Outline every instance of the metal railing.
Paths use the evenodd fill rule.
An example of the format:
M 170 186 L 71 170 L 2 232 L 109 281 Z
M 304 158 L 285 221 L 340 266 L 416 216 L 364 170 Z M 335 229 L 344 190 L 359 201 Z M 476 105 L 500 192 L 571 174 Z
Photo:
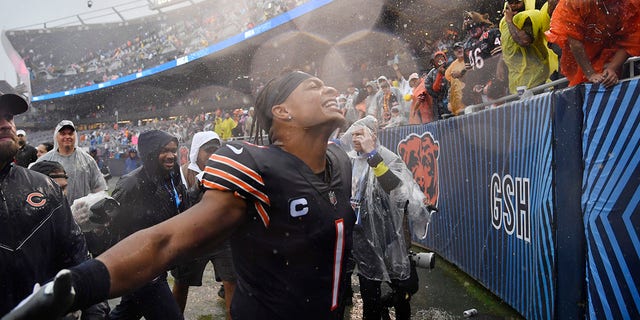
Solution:
M 564 87 L 568 82 L 568 78 L 561 78 L 526 90 L 524 94 L 511 94 L 495 100 L 485 102 L 480 104 L 468 106 L 465 109 L 464 114 L 469 114 L 483 110 L 490 106 L 502 104 L 506 102 L 522 99 L 548 90 L 551 88 L 560 87 Z M 630 79 L 636 77 L 635 72 L 635 67 L 636 63 L 640 63 L 640 56 L 635 56 L 627 59 L 628 60 L 624 63 L 629 65 L 629 78 L 624 79 Z

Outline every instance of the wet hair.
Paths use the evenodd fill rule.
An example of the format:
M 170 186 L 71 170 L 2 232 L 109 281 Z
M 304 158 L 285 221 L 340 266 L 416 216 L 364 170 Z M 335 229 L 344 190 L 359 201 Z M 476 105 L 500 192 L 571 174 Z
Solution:
M 269 141 L 272 141 L 272 133 L 271 129 L 273 121 L 272 107 L 279 104 L 283 103 L 296 88 L 305 80 L 313 76 L 300 71 L 294 71 L 269 81 L 257 95 L 255 105 L 255 117 L 252 124 L 250 135 L 254 137 L 255 144 L 264 144 L 263 138 L 261 134 L 263 130 L 268 132 Z
M 53 148 L 53 143 L 49 142 L 42 142 L 44 143 L 39 143 L 44 146 L 46 147 L 44 148 L 48 151 L 47 152 L 52 150 Z
M 63 166 L 58 162 L 54 161 L 44 160 L 45 161 L 41 161 L 33 163 L 30 168 L 31 170 L 44 174 L 48 176 L 52 173 L 57 172 L 61 172 L 66 174 L 66 172 Z

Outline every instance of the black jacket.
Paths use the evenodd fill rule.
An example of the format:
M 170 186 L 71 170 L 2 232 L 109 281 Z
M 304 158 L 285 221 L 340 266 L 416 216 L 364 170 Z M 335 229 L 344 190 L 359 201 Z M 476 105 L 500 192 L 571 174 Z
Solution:
M 166 144 L 173 140 L 177 142 L 176 138 L 167 133 L 160 131 L 144 132 L 139 139 L 140 154 L 143 160 L 143 165 L 120 179 L 115 188 L 112 195 L 121 205 L 118 214 L 114 217 L 111 228 L 111 232 L 118 241 L 131 234 L 142 229 L 150 227 L 166 220 L 187 209 L 190 204 L 186 189 L 181 181 L 177 159 L 174 167 L 169 173 L 161 168 L 158 161 L 159 152 Z
M 37 159 L 37 152 L 36 148 L 30 145 L 26 144 L 20 148 L 15 156 L 16 164 L 23 167 L 28 167 L 29 164 L 35 162 Z
M 89 255 L 85 241 L 79 226 L 75 223 L 65 197 L 57 184 L 45 175 L 11 164 L 0 170 L 0 315 L 4 315 L 30 294 L 35 283 L 43 284 L 53 278 L 60 269 L 74 266 L 88 259 Z

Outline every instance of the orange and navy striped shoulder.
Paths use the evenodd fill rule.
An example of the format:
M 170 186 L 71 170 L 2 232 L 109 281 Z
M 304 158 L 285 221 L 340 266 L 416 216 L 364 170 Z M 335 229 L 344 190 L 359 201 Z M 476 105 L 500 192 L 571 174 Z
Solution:
M 210 157 L 205 168 L 205 173 L 202 182 L 206 188 L 218 190 L 231 191 L 243 198 L 253 202 L 258 201 L 270 207 L 270 200 L 265 190 L 265 186 L 263 178 L 254 159 L 253 152 L 260 152 L 261 147 L 246 143 L 233 142 L 225 145 Z

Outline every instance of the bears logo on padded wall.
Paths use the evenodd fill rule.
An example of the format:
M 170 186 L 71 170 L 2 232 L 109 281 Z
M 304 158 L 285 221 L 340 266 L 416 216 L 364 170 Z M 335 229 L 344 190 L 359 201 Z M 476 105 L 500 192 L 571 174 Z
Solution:
M 439 194 L 438 175 L 439 142 L 434 139 L 433 135 L 429 131 L 419 135 L 412 133 L 398 143 L 397 152 L 401 157 L 411 171 L 416 181 L 425 195 L 429 203 L 437 206 Z

